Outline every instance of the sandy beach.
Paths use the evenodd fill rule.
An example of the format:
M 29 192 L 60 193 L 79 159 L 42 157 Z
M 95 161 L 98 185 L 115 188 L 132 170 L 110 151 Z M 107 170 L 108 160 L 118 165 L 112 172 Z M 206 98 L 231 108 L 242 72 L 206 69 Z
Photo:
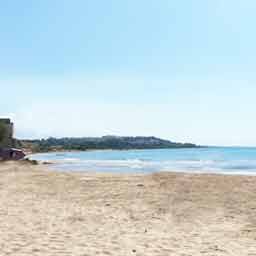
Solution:
M 19 256 L 32 255 L 60 256 L 127 255 L 150 255 L 161 256 L 178 255 L 182 256 L 197 255 L 256 255 L 256 177 L 243 176 L 201 175 L 166 173 L 157 173 L 149 175 L 129 175 L 55 172 L 47 170 L 45 166 L 33 166 L 28 163 L 0 163 L 0 255 L 15 255 Z

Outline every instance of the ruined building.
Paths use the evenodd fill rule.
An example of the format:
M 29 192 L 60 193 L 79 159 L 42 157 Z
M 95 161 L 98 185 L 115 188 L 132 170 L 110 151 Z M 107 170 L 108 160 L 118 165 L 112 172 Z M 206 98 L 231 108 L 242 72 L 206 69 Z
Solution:
M 12 147 L 14 142 L 13 135 L 13 124 L 10 119 L 6 118 L 0 118 L 0 147 Z
M 13 124 L 10 119 L 6 118 L 0 118 L 0 161 L 3 160 L 19 160 L 24 158 L 25 156 L 24 152 L 21 150 L 13 148 L 19 146 L 19 141 L 13 138 Z

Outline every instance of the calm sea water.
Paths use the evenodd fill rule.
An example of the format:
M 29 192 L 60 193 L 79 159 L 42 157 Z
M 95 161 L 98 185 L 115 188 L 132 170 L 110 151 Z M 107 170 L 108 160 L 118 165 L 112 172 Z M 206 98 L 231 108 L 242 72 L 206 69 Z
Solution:
M 144 150 L 138 150 L 120 151 L 116 150 L 102 151 L 74 152 L 36 154 L 29 156 L 29 158 L 41 161 L 47 161 L 55 163 L 49 167 L 58 170 L 86 171 L 101 172 L 134 173 L 147 173 L 161 171 L 177 171 L 195 173 L 214 173 L 237 174 L 245 174 L 256 175 L 256 148 L 230 148 L 210 147 L 212 148 L 182 149 L 166 149 Z

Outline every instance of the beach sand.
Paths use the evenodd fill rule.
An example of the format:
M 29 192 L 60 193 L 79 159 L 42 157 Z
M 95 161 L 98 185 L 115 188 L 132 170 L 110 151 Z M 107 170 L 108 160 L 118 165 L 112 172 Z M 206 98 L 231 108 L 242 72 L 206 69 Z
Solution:
M 201 175 L 166 173 L 159 173 L 148 175 L 129 175 L 78 173 L 65 173 L 48 171 L 45 166 L 34 166 L 23 163 L 0 163 L 0 256 L 15 255 L 19 256 L 32 255 L 60 256 L 69 255 L 90 256 L 97 255 L 150 255 L 162 256 L 177 255 L 183 256 L 206 255 L 212 256 L 221 255 L 240 255 L 256 256 L 256 177 L 243 176 Z

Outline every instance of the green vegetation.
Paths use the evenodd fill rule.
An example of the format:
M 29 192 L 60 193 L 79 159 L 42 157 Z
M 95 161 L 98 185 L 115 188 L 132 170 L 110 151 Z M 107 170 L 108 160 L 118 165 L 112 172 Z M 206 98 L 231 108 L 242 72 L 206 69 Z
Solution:
M 154 137 L 129 137 L 107 136 L 102 137 L 98 137 L 92 138 L 87 137 L 83 138 L 61 138 L 59 139 L 55 138 L 51 138 L 39 140 L 26 140 L 22 141 L 22 146 L 31 150 L 31 151 L 38 152 L 56 151 L 67 150 L 79 150 L 81 151 L 99 149 L 115 149 L 119 150 L 140 149 L 149 149 L 172 148 L 191 148 L 198 147 L 194 144 L 188 143 L 177 143 L 166 140 L 161 139 Z

